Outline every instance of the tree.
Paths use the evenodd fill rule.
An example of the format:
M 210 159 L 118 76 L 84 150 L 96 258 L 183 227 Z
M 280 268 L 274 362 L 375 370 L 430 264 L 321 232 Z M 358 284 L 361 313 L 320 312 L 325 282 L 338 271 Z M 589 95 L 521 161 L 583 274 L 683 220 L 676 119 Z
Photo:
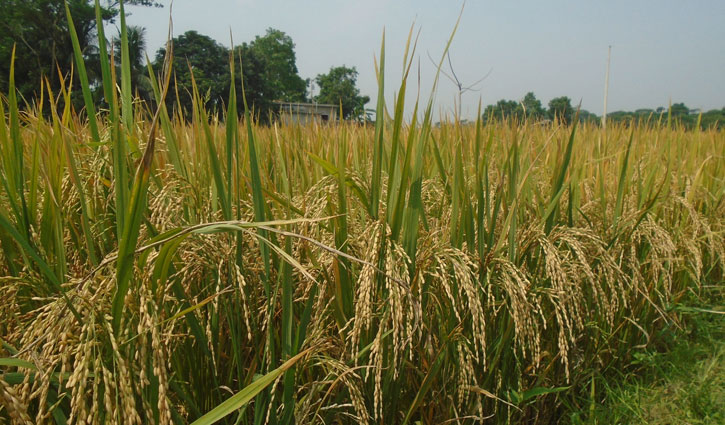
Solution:
M 290 37 L 283 32 L 270 27 L 264 36 L 257 36 L 248 47 L 255 59 L 259 61 L 262 69 L 265 82 L 263 97 L 270 101 L 282 100 L 287 101 L 305 101 L 307 83 L 298 74 L 298 70 L 296 66 L 296 57 L 294 49 L 295 45 Z
M 563 96 L 552 99 L 548 105 L 549 109 L 548 113 L 551 120 L 558 120 L 567 126 L 572 120 L 574 111 L 571 102 L 570 98 L 566 96 Z
M 52 88 L 57 89 L 59 82 L 56 63 L 63 72 L 69 71 L 73 58 L 73 51 L 68 28 L 63 0 L 0 0 L 0 83 L 2 92 L 7 93 L 12 52 L 15 44 L 15 80 L 16 86 L 21 95 L 29 100 L 39 94 L 41 79 L 47 76 Z M 86 0 L 72 0 L 68 2 L 72 14 L 81 49 L 87 51 L 92 44 L 95 33 L 95 10 Z M 113 13 L 109 10 L 104 8 L 104 15 L 109 18 Z
M 315 101 L 328 104 L 341 105 L 342 110 L 342 114 L 345 119 L 358 119 L 364 115 L 364 106 L 371 99 L 367 96 L 360 96 L 356 83 L 358 74 L 355 67 L 350 68 L 344 66 L 334 67 L 326 74 L 319 74 L 315 80 L 320 90 L 319 95 L 315 97 Z
M 229 74 L 229 53 L 228 49 L 207 36 L 191 30 L 173 39 L 173 73 L 166 101 L 170 110 L 175 110 L 180 106 L 183 113 L 188 116 L 192 113 L 192 72 L 199 94 L 208 109 L 221 107 L 228 95 L 230 81 Z M 154 64 L 154 68 L 157 72 L 161 70 L 166 52 L 165 48 L 160 48 L 157 52 Z
M 691 111 L 683 102 L 671 104 L 669 111 L 674 121 L 682 125 L 686 128 L 692 128 L 696 127 L 697 123 L 698 113 L 694 113 L 698 110 Z
M 670 107 L 670 111 L 673 118 L 676 117 L 683 117 L 689 115 L 690 110 L 685 104 L 681 102 L 682 103 L 676 103 L 671 105 Z
M 701 128 L 706 129 L 712 128 L 721 129 L 725 128 L 725 107 L 719 110 L 711 110 L 707 112 L 702 114 Z
M 139 97 L 145 100 L 150 100 L 153 93 L 152 86 L 145 67 L 146 35 L 146 28 L 138 26 L 127 26 L 127 33 L 128 45 L 132 87 Z M 120 75 L 121 55 L 121 45 L 120 40 L 116 39 L 114 45 L 115 64 L 119 67 L 118 75 Z
M 242 91 L 242 72 L 246 99 L 249 106 L 260 120 L 267 121 L 273 108 L 273 100 L 305 101 L 306 82 L 299 76 L 295 62 L 294 45 L 290 37 L 277 30 L 269 29 L 264 37 L 257 36 L 254 41 L 235 47 L 235 82 L 238 112 L 243 112 Z M 177 109 L 179 105 L 183 113 L 188 116 L 192 110 L 190 65 L 200 94 L 203 98 L 207 108 L 220 108 L 227 101 L 230 84 L 229 50 L 212 39 L 195 31 L 188 31 L 172 40 L 173 44 L 174 59 L 172 85 L 167 96 L 167 103 L 170 109 Z M 161 69 L 166 52 L 164 48 L 158 50 L 154 64 L 154 68 L 157 72 Z
M 528 92 L 520 102 L 518 101 L 501 99 L 494 105 L 488 105 L 483 114 L 484 123 L 490 120 L 515 120 L 522 123 L 526 119 L 533 121 L 538 121 L 546 116 L 546 112 L 541 103 L 536 97 L 533 92 Z
M 583 123 L 600 124 L 601 120 L 600 117 L 595 114 L 583 109 L 581 109 L 579 113 L 579 122 Z
M 484 111 L 483 116 L 484 123 L 493 120 L 510 120 L 514 119 L 519 121 L 523 119 L 523 109 L 519 103 L 513 100 L 500 99 L 495 105 L 488 105 Z
M 267 122 L 273 109 L 273 104 L 272 99 L 268 98 L 267 94 L 270 90 L 267 86 L 267 81 L 265 77 L 264 61 L 259 57 L 256 51 L 252 49 L 248 43 L 244 43 L 234 48 L 234 56 L 236 61 L 235 68 L 235 82 L 238 113 L 243 113 L 244 109 L 244 105 L 242 101 L 242 81 L 244 88 L 244 93 L 248 105 L 255 117 L 263 122 Z
M 8 88 L 10 65 L 13 47 L 15 44 L 15 82 L 19 93 L 29 101 L 39 94 L 41 78 L 47 78 L 53 90 L 57 92 L 59 84 L 58 68 L 62 74 L 69 74 L 73 61 L 73 51 L 65 11 L 64 0 L 0 0 L 0 91 L 6 93 Z M 67 0 L 82 51 L 89 58 L 97 53 L 95 11 L 94 0 Z M 111 21 L 118 13 L 118 2 L 105 1 L 101 9 L 102 20 Z M 88 73 L 92 85 L 100 76 L 100 71 L 93 66 L 89 66 Z M 159 4 L 146 0 L 130 0 L 125 3 L 151 6 Z
M 526 117 L 530 119 L 539 120 L 545 116 L 546 112 L 542 105 L 541 101 L 536 98 L 533 92 L 528 92 L 524 97 L 521 103 L 525 111 Z

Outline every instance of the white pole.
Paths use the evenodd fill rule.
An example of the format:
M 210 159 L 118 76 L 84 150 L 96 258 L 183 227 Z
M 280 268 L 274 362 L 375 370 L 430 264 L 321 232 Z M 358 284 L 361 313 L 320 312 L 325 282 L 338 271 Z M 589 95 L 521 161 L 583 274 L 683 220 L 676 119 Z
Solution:
M 608 53 L 606 73 L 605 79 L 604 102 L 604 106 L 602 120 L 602 127 L 606 132 L 607 114 L 608 88 L 609 84 L 610 67 L 611 51 L 611 44 L 608 49 Z

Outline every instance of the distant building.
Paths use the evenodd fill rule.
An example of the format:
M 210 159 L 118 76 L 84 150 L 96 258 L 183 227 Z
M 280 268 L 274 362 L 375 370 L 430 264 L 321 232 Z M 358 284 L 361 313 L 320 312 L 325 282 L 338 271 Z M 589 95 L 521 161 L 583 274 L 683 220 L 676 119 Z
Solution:
M 300 124 L 304 125 L 312 122 L 325 123 L 337 121 L 338 117 L 339 106 L 330 104 L 307 103 L 293 102 L 274 102 L 278 106 L 279 116 L 280 120 L 285 124 Z

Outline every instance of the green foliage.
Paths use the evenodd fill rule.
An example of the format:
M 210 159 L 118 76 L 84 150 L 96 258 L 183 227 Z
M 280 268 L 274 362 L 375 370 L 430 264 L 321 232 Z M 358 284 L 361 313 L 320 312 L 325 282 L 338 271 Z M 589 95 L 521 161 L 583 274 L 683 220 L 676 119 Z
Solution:
M 526 115 L 528 118 L 532 118 L 536 120 L 543 118 L 545 116 L 546 112 L 541 103 L 541 101 L 536 98 L 533 92 L 528 92 L 524 97 L 521 104 L 525 110 Z
M 272 101 L 287 101 L 296 102 L 305 100 L 307 83 L 299 76 L 296 64 L 295 45 L 290 36 L 277 29 L 269 28 L 264 36 L 258 36 L 249 44 L 249 48 L 262 66 L 262 73 L 261 77 L 266 83 L 264 87 L 263 97 Z
M 150 80 L 147 74 L 147 70 L 145 64 L 146 38 L 146 28 L 138 26 L 127 26 L 127 32 L 130 72 L 132 90 L 141 99 L 148 101 L 152 99 L 153 93 Z M 121 58 L 121 41 L 116 38 L 113 51 L 115 55 L 114 61 L 120 70 Z
M 315 102 L 337 105 L 341 105 L 343 118 L 348 119 L 360 119 L 364 114 L 364 105 L 370 101 L 369 96 L 360 96 L 359 91 L 356 84 L 358 73 L 355 67 L 350 68 L 344 66 L 332 67 L 327 74 L 319 74 L 315 80 L 320 90 L 319 95 L 315 96 Z
M 680 102 L 681 103 L 676 103 L 671 105 L 670 110 L 670 112 L 673 118 L 677 118 L 689 115 L 690 114 L 690 110 L 684 103 Z
M 47 78 L 54 92 L 60 92 L 60 78 L 56 64 L 62 74 L 69 75 L 73 61 L 73 47 L 64 9 L 65 0 L 0 0 L 0 92 L 7 92 L 10 58 L 13 47 L 16 44 L 16 86 L 21 96 L 30 102 L 40 96 L 41 79 Z M 72 15 L 80 49 L 85 58 L 89 81 L 92 86 L 96 85 L 101 78 L 98 47 L 96 43 L 96 26 L 94 5 L 92 0 L 66 0 Z M 106 2 L 106 6 L 100 8 L 100 13 L 103 21 L 110 21 L 118 15 L 117 2 Z M 146 0 L 131 0 L 124 3 L 159 7 L 158 3 Z M 78 90 L 72 99 L 76 107 L 83 106 L 83 100 Z M 79 86 L 79 80 L 73 84 Z
M 177 110 L 189 119 L 193 110 L 192 77 L 195 81 L 198 91 L 202 97 L 204 106 L 210 109 L 219 111 L 222 107 L 229 88 L 229 76 L 228 50 L 210 37 L 201 34 L 196 31 L 190 30 L 172 40 L 174 57 L 172 82 L 167 99 L 167 108 L 171 111 Z M 155 69 L 160 70 L 166 54 L 166 49 L 161 47 L 156 54 Z
M 56 63 L 64 74 L 69 72 L 73 61 L 73 48 L 67 24 L 63 0 L 0 0 L 0 91 L 7 93 L 10 58 L 13 45 L 17 44 L 15 77 L 18 92 L 29 101 L 39 96 L 41 78 L 47 78 L 55 92 L 59 91 L 60 81 L 56 68 Z M 94 6 L 86 0 L 69 0 L 68 5 L 74 19 L 74 27 L 77 34 L 81 51 L 90 57 L 94 54 L 95 22 Z M 102 12 L 104 19 L 110 19 L 116 12 L 106 7 Z
M 518 101 L 501 99 L 494 105 L 487 106 L 483 114 L 484 123 L 493 120 L 514 120 L 522 123 L 525 119 L 536 122 L 546 118 L 547 114 L 540 101 L 536 97 L 533 92 L 528 92 L 520 102 Z
M 520 121 L 523 117 L 523 109 L 517 101 L 501 99 L 494 105 L 487 106 L 483 114 L 485 122 L 493 120 L 509 120 L 513 119 Z
M 270 385 L 283 373 L 292 367 L 305 353 L 300 353 L 283 364 L 278 368 L 262 376 L 237 393 L 220 404 L 211 411 L 206 414 L 192 423 L 192 425 L 210 425 L 215 423 L 243 407 L 248 403 L 260 392 Z
M 484 124 L 491 121 L 499 121 L 506 120 L 521 123 L 525 120 L 532 122 L 541 122 L 548 119 L 553 120 L 555 116 L 559 116 L 564 117 L 563 122 L 566 124 L 570 124 L 575 112 L 568 97 L 560 97 L 553 99 L 549 103 L 549 109 L 544 108 L 533 92 L 528 92 L 521 101 L 500 99 L 495 105 L 488 105 L 485 110 L 482 116 Z M 579 122 L 586 122 L 595 124 L 599 122 L 599 116 L 582 109 L 579 113 Z
M 691 300 L 687 303 L 705 308 L 695 308 L 682 305 L 676 307 L 686 318 L 684 334 L 669 329 L 664 333 L 663 344 L 657 348 L 637 350 L 627 368 L 598 377 L 596 387 L 602 388 L 581 403 L 592 405 L 592 409 L 575 410 L 569 415 L 572 425 L 595 423 L 645 423 L 653 425 L 662 425 L 676 423 L 713 424 L 725 423 L 725 316 L 720 305 L 720 311 L 715 311 L 710 306 L 702 305 L 702 300 Z M 711 300 L 717 302 L 715 295 Z
M 242 64 L 234 68 L 236 98 L 242 98 L 242 76 L 247 103 L 254 115 L 264 121 L 268 120 L 273 109 L 273 100 L 303 101 L 305 97 L 306 83 L 298 74 L 295 62 L 294 44 L 289 36 L 279 30 L 269 29 L 264 37 L 257 36 L 254 41 L 234 47 L 234 55 Z M 173 39 L 174 65 L 174 75 L 167 102 L 167 109 L 181 112 L 186 118 L 190 118 L 192 107 L 192 72 L 204 107 L 210 110 L 220 112 L 222 107 L 226 105 L 230 87 L 229 49 L 210 38 L 195 31 L 189 31 Z M 157 51 L 154 67 L 157 71 L 161 66 L 167 49 L 162 48 Z M 237 113 L 244 111 L 242 102 L 237 103 Z
M 267 94 L 267 81 L 265 77 L 265 62 L 259 55 L 258 51 L 251 49 L 249 43 L 244 43 L 234 48 L 234 56 L 241 65 L 235 67 L 235 93 L 237 98 L 241 100 L 242 94 L 242 80 L 244 88 L 244 96 L 250 109 L 256 117 L 265 122 L 268 120 L 273 110 L 274 105 L 271 98 Z M 244 113 L 244 106 L 243 102 L 237 102 L 237 111 L 240 115 Z
M 725 129 L 725 107 L 719 110 L 716 109 L 711 110 L 702 114 L 701 127 L 703 129 L 715 128 L 720 129 Z
M 669 114 L 673 123 L 688 129 L 694 129 L 698 127 L 703 131 L 710 128 L 721 129 L 725 128 L 725 108 L 719 109 L 715 109 L 705 112 L 691 109 L 681 102 L 672 104 L 671 108 L 661 107 L 654 109 L 643 108 L 632 111 L 616 111 L 608 114 L 608 119 L 612 122 L 616 122 L 628 124 L 646 124 L 653 125 L 662 120 L 666 120 Z
M 600 123 L 600 118 L 595 114 L 583 109 L 582 108 L 579 112 L 579 122 L 586 123 L 596 124 Z
M 571 123 L 573 116 L 574 112 L 574 108 L 572 107 L 570 98 L 566 96 L 563 96 L 551 99 L 548 105 L 548 115 L 551 120 L 557 120 L 565 124 Z

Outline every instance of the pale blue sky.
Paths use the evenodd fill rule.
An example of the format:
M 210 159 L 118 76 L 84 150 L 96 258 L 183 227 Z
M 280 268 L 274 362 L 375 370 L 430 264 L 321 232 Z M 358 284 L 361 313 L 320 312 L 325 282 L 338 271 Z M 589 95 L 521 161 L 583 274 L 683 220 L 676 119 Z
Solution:
M 575 105 L 581 99 L 583 108 L 598 114 L 602 113 L 607 46 L 612 45 L 609 111 L 661 106 L 682 101 L 692 108 L 712 109 L 725 107 L 725 0 L 683 0 L 497 1 L 468 0 L 450 52 L 455 70 L 463 84 L 472 83 L 491 71 L 475 92 L 463 94 L 463 116 L 473 118 L 480 97 L 484 106 L 502 98 L 519 100 L 530 90 L 546 105 L 552 97 L 568 95 Z M 173 6 L 174 35 L 193 29 L 228 46 L 230 29 L 236 43 L 248 41 L 272 27 L 286 32 L 296 43 L 297 64 L 302 78 L 312 78 L 338 65 L 355 66 L 359 73 L 358 87 L 373 100 L 367 106 L 374 107 L 377 90 L 373 58 L 378 55 L 383 28 L 386 32 L 386 98 L 390 107 L 394 91 L 398 88 L 402 69 L 402 56 L 408 31 L 414 21 L 420 32 L 415 68 L 408 93 L 411 105 L 417 89 L 417 66 L 419 57 L 422 100 L 427 100 L 435 70 L 427 54 L 438 60 L 460 11 L 462 1 L 404 0 L 389 1 L 277 0 L 176 0 Z M 153 57 L 166 38 L 169 10 L 168 1 L 162 9 L 129 7 L 129 24 L 147 27 L 149 56 Z M 437 110 L 451 114 L 458 89 L 443 76 L 436 97 Z

